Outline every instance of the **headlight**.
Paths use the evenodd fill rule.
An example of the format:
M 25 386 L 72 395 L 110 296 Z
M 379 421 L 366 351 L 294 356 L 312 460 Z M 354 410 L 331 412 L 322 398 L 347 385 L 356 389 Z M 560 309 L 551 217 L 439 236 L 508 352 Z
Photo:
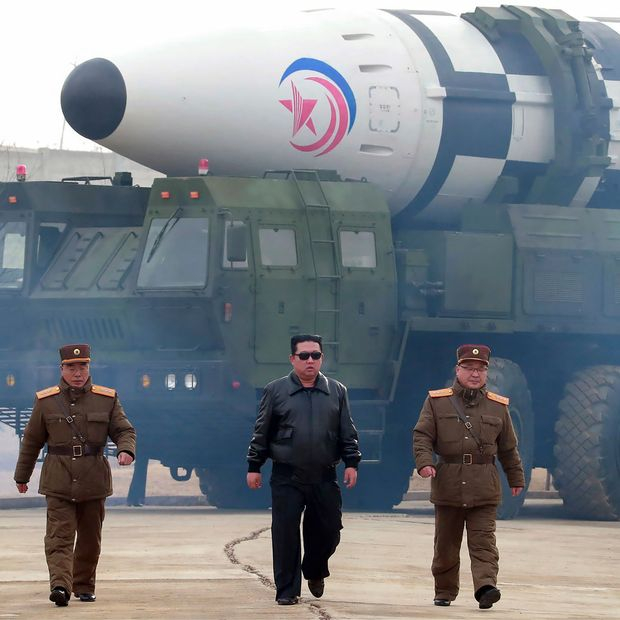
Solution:
M 193 373 L 187 373 L 184 378 L 184 382 L 185 388 L 189 390 L 193 390 L 196 389 L 197 385 L 197 378 L 195 374 Z
M 174 373 L 170 373 L 165 376 L 165 385 L 168 390 L 172 390 L 176 388 L 176 376 Z

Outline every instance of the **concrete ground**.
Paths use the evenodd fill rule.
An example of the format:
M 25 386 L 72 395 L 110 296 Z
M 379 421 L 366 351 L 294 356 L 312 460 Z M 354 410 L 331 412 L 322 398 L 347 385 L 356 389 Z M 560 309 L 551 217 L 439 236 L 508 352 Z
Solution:
M 342 542 L 330 565 L 331 572 L 323 599 L 313 599 L 305 587 L 301 604 L 293 607 L 276 606 L 272 582 L 269 513 L 221 511 L 208 507 L 109 507 L 104 528 L 104 546 L 98 572 L 97 602 L 89 604 L 73 600 L 67 608 L 58 608 L 48 601 L 47 573 L 43 554 L 44 508 L 0 510 L 0 619 L 110 618 L 115 620 L 152 618 L 230 620 L 272 620 L 280 618 L 335 620 L 384 620 L 397 618 L 450 619 L 481 618 L 484 613 L 499 619 L 620 619 L 620 583 L 617 576 L 617 563 L 620 556 L 620 522 L 588 522 L 564 520 L 560 500 L 527 500 L 519 520 L 498 522 L 498 541 L 501 557 L 501 601 L 490 611 L 480 611 L 473 599 L 468 562 L 463 553 L 460 597 L 448 609 L 432 606 L 433 589 L 429 570 L 433 540 L 433 510 L 427 502 L 403 502 L 395 513 L 345 513 Z

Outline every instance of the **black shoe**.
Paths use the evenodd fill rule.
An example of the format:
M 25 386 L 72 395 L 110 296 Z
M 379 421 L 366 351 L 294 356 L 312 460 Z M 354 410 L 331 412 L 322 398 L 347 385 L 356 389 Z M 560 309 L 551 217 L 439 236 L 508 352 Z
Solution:
M 450 606 L 451 601 L 447 599 L 439 598 L 435 598 L 433 602 L 435 606 Z
M 94 593 L 78 593 L 76 595 L 79 600 L 83 602 L 93 602 L 97 599 Z
M 313 596 L 317 598 L 321 598 L 324 592 L 324 587 L 325 585 L 324 578 L 317 579 L 308 579 L 308 587 Z
M 299 601 L 299 597 L 295 596 L 296 597 L 285 598 L 281 598 L 277 599 L 277 604 L 280 605 L 293 605 L 298 604 Z
M 64 588 L 60 587 L 54 587 L 51 592 L 49 598 L 50 601 L 54 602 L 56 606 L 67 606 L 70 598 L 70 594 Z
M 476 600 L 478 600 L 480 609 L 490 609 L 493 605 L 495 603 L 499 601 L 501 597 L 501 591 L 494 586 L 488 585 L 484 586 L 477 591 L 475 595 Z

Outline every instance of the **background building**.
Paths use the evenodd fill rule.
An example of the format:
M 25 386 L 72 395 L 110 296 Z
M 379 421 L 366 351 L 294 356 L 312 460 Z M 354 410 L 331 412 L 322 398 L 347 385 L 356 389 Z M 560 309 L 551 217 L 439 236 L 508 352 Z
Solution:
M 32 149 L 2 145 L 0 149 L 0 182 L 16 181 L 16 166 L 22 164 L 27 167 L 27 180 L 34 181 L 59 181 L 64 178 L 78 176 L 108 176 L 113 177 L 115 172 L 128 171 L 132 173 L 134 185 L 150 186 L 154 178 L 163 175 L 117 154 L 102 148 L 92 151 L 82 151 L 62 150 L 46 148 Z

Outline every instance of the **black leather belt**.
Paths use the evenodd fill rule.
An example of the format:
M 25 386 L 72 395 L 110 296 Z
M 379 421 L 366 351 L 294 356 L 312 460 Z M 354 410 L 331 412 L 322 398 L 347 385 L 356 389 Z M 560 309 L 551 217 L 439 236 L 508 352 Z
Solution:
M 459 456 L 440 456 L 438 461 L 453 464 L 462 464 L 466 465 L 477 464 L 491 464 L 495 462 L 495 456 L 489 455 L 471 454 L 467 453 Z
M 62 455 L 75 457 L 90 456 L 97 456 L 103 454 L 103 446 L 93 446 L 88 444 L 80 445 L 66 446 L 58 446 L 48 445 L 48 454 L 57 455 Z
M 326 468 L 313 472 L 306 472 L 289 464 L 274 462 L 272 468 L 273 474 L 285 477 L 301 483 L 308 483 L 329 482 L 337 479 L 337 475 L 335 466 Z

